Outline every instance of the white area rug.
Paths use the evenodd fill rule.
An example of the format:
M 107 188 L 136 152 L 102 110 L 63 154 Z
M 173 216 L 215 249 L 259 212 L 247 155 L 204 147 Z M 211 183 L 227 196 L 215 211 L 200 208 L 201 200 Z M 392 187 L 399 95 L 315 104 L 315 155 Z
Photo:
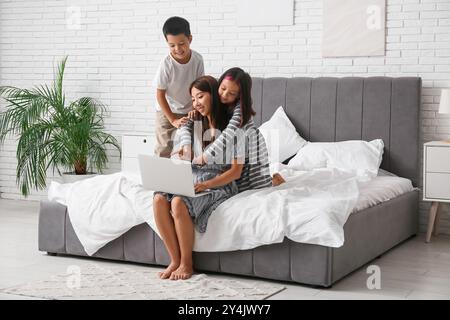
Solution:
M 0 290 L 3 293 L 55 300 L 102 300 L 131 299 L 135 300 L 212 299 L 216 300 L 225 299 L 251 300 L 264 299 L 284 289 L 285 286 L 257 281 L 242 281 L 212 278 L 204 274 L 194 274 L 192 278 L 182 281 L 162 280 L 157 277 L 160 270 L 151 268 L 138 270 L 120 266 L 106 267 L 91 263 L 86 265 L 69 267 L 67 273 L 55 275 L 48 279 L 33 282 Z

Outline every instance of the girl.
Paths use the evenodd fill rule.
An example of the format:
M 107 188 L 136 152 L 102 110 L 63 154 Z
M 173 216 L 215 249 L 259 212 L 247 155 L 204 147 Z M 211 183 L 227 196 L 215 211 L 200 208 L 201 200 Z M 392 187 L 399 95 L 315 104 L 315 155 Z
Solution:
M 234 150 L 235 154 L 244 158 L 244 166 L 242 176 L 237 182 L 239 192 L 249 189 L 254 189 L 277 185 L 285 181 L 278 173 L 274 174 L 273 181 L 270 176 L 269 167 L 268 154 L 264 139 L 257 129 L 253 122 L 252 117 L 255 113 L 252 107 L 251 90 L 252 83 L 250 75 L 240 68 L 235 67 L 228 70 L 219 78 L 219 94 L 221 102 L 227 107 L 227 113 L 232 116 L 226 128 L 217 140 L 202 155 L 195 157 L 194 162 L 201 164 L 208 163 L 215 163 L 221 160 L 221 156 L 225 150 L 230 153 L 228 146 L 235 144 L 234 140 L 238 137 L 243 135 L 245 139 L 237 139 L 240 145 Z M 181 153 L 186 154 L 189 158 L 190 152 L 191 134 L 190 127 L 182 126 L 180 130 L 180 137 L 182 150 Z M 194 118 L 196 111 L 188 113 L 190 118 Z
M 170 263 L 166 270 L 160 273 L 160 278 L 164 279 L 169 278 L 174 280 L 190 278 L 193 272 L 192 252 L 194 241 L 194 224 L 199 232 L 205 232 L 209 216 L 218 205 L 238 192 L 235 180 L 241 176 L 243 166 L 234 159 L 231 164 L 213 164 L 202 166 L 193 165 L 193 172 L 195 179 L 195 191 L 200 192 L 211 188 L 211 193 L 198 197 L 189 197 L 157 192 L 155 192 L 153 203 L 154 212 L 156 224 L 171 259 Z M 225 129 L 228 119 L 225 108 L 221 105 L 218 95 L 218 85 L 217 80 L 210 76 L 203 76 L 193 82 L 190 87 L 194 108 L 201 114 L 204 126 L 214 139 L 218 131 Z M 207 151 L 209 146 L 205 143 L 203 147 Z M 194 121 L 190 120 L 191 127 Z

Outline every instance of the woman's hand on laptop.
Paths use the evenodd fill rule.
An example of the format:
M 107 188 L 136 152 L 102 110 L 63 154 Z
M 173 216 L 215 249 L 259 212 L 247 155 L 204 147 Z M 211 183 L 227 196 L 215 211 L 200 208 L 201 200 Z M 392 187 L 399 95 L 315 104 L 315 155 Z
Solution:
M 199 183 L 195 184 L 194 189 L 195 189 L 195 193 L 199 193 L 206 190 L 212 188 L 209 185 L 208 181 L 206 181 Z
M 195 156 L 192 162 L 194 164 L 200 165 L 204 165 L 206 163 L 204 157 L 203 154 L 200 155 L 196 157 Z

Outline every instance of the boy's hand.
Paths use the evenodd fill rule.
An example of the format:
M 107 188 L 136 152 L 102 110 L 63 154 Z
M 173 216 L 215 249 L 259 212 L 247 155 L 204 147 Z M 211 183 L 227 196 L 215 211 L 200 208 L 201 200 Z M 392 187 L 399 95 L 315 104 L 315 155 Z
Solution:
M 178 129 L 180 127 L 185 124 L 189 121 L 189 118 L 187 117 L 183 117 L 179 119 L 175 119 L 171 121 L 171 123 L 174 127 Z
M 193 110 L 188 113 L 188 118 L 192 119 L 193 120 L 198 120 L 199 118 L 199 112 L 195 110 Z
M 195 193 L 199 193 L 208 189 L 210 189 L 210 187 L 208 183 L 208 181 L 206 181 L 204 182 L 195 184 L 194 189 L 195 189 Z

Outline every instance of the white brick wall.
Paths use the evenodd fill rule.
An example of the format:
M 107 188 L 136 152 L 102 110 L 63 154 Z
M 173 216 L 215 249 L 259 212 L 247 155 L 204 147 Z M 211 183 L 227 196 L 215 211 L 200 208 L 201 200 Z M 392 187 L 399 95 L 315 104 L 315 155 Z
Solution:
M 450 0 L 387 0 L 386 57 L 332 58 L 322 59 L 321 54 L 322 0 L 295 0 L 295 26 L 238 27 L 236 21 L 236 7 L 239 0 L 108 0 L 74 1 L 0 0 L 0 84 L 24 87 L 51 81 L 54 65 L 65 55 L 69 55 L 66 73 L 65 87 L 69 99 L 83 95 L 97 97 L 110 107 L 111 116 L 107 121 L 107 129 L 118 138 L 126 132 L 152 133 L 153 115 L 152 106 L 153 96 L 150 85 L 160 59 L 168 52 L 161 30 L 165 18 L 174 15 L 184 16 L 190 21 L 194 38 L 192 47 L 203 55 L 207 73 L 217 76 L 227 68 L 238 65 L 247 70 L 254 76 L 313 76 L 421 76 L 423 81 L 420 142 L 450 137 L 450 118 L 437 114 L 440 88 L 450 86 Z M 0 150 L 0 196 L 4 198 L 21 198 L 15 184 L 15 142 L 11 138 Z M 70 30 L 66 23 L 69 16 L 68 6 L 81 8 L 81 26 L 79 30 Z M 444 206 L 442 230 L 450 234 L 450 216 L 448 206 Z M 421 228 L 425 228 L 429 203 L 421 203 Z M 108 172 L 117 171 L 120 167 L 117 155 L 113 152 Z M 29 199 L 39 199 L 45 196 L 45 192 L 34 193 Z

